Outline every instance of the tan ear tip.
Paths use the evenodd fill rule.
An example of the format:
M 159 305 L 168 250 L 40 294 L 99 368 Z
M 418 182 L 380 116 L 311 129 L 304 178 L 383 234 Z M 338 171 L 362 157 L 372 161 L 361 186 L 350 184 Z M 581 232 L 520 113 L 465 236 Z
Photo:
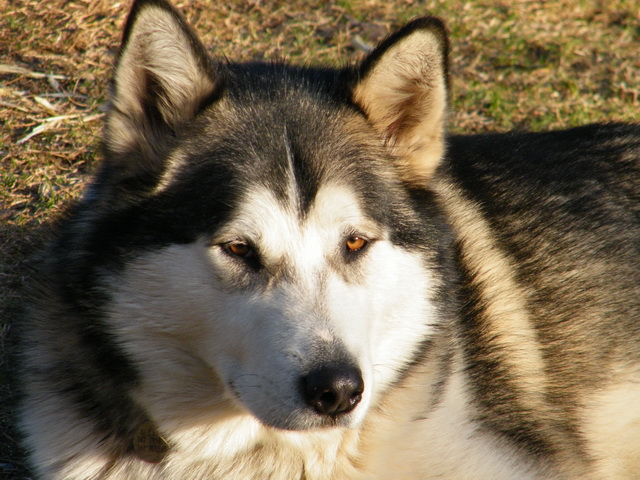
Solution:
M 443 36 L 448 36 L 446 25 L 444 21 L 440 17 L 434 16 L 424 16 L 420 17 L 417 17 L 409 21 L 401 30 L 407 30 L 407 33 L 410 33 L 416 30 L 429 30 L 434 31 Z
M 403 27 L 402 31 L 405 31 L 407 36 L 419 30 L 423 30 L 428 31 L 433 34 L 438 41 L 444 57 L 448 57 L 450 47 L 448 30 L 444 21 L 438 17 L 434 16 L 426 16 L 424 17 L 419 17 L 412 20 Z
M 399 43 L 405 38 L 409 37 L 419 31 L 427 31 L 432 34 L 437 42 L 444 61 L 444 72 L 446 77 L 448 75 L 449 39 L 446 26 L 443 20 L 435 16 L 425 16 L 415 18 L 396 31 L 385 38 L 363 62 L 357 72 L 357 78 L 361 79 L 367 76 L 376 65 L 382 56 L 393 46 Z

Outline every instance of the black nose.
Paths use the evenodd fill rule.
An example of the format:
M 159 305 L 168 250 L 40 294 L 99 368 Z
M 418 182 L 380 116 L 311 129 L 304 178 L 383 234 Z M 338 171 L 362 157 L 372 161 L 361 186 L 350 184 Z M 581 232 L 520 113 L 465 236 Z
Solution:
M 303 378 L 303 393 L 307 404 L 320 414 L 334 417 L 338 415 L 350 412 L 361 401 L 364 385 L 360 369 L 352 366 L 344 367 L 322 367 L 311 372 Z

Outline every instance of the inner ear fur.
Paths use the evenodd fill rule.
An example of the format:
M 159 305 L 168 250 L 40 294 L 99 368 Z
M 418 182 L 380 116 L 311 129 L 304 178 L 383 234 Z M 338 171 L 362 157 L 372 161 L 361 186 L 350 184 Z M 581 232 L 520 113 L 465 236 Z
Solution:
M 381 43 L 363 62 L 358 71 L 358 78 L 353 90 L 353 99 L 363 110 L 398 159 L 406 180 L 415 183 L 423 183 L 431 178 L 443 156 L 445 147 L 444 134 L 447 114 L 449 81 L 448 66 L 449 45 L 446 30 L 442 21 L 434 17 L 423 17 L 414 20 Z

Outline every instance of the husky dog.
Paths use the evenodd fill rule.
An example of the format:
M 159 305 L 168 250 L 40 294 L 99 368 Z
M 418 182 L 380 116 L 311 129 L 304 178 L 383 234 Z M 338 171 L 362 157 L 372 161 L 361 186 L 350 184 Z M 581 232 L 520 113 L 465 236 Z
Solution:
M 23 398 L 19 421 L 34 471 L 43 479 L 289 480 L 424 479 L 619 479 L 640 477 L 640 128 L 622 125 L 590 126 L 560 132 L 459 137 L 445 135 L 448 88 L 448 40 L 442 23 L 436 18 L 417 18 L 384 41 L 358 65 L 342 69 L 300 68 L 277 63 L 231 63 L 210 58 L 185 19 L 163 0 L 140 0 L 130 14 L 113 79 L 112 106 L 105 125 L 103 163 L 94 182 L 61 227 L 46 256 L 21 336 Z

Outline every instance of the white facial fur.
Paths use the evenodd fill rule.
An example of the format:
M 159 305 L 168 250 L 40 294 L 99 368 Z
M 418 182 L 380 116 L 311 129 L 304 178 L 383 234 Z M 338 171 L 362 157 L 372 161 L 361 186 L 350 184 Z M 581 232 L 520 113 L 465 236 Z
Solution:
M 297 430 L 327 426 L 327 421 L 305 406 L 300 390 L 300 377 L 319 364 L 347 356 L 361 369 L 365 386 L 361 403 L 350 413 L 338 418 L 336 426 L 354 426 L 361 422 L 372 402 L 395 378 L 400 367 L 410 360 L 417 346 L 413 342 L 429 334 L 432 314 L 427 295 L 432 284 L 419 255 L 393 245 L 382 227 L 365 218 L 359 206 L 359 199 L 347 186 L 331 185 L 322 187 L 304 220 L 265 189 L 253 189 L 243 200 L 232 221 L 218 232 L 214 241 L 171 246 L 137 259 L 117 282 L 111 315 L 114 328 L 126 331 L 124 348 L 136 359 L 150 381 L 139 397 L 150 412 L 169 421 L 176 413 L 205 417 L 220 415 L 220 410 L 250 413 L 267 425 Z M 243 268 L 240 260 L 229 255 L 219 244 L 238 239 L 249 240 L 256 246 L 268 272 L 284 268 L 287 273 L 257 276 L 250 288 L 235 288 L 237 272 Z M 347 237 L 355 232 L 373 240 L 361 258 L 348 265 L 340 252 Z

